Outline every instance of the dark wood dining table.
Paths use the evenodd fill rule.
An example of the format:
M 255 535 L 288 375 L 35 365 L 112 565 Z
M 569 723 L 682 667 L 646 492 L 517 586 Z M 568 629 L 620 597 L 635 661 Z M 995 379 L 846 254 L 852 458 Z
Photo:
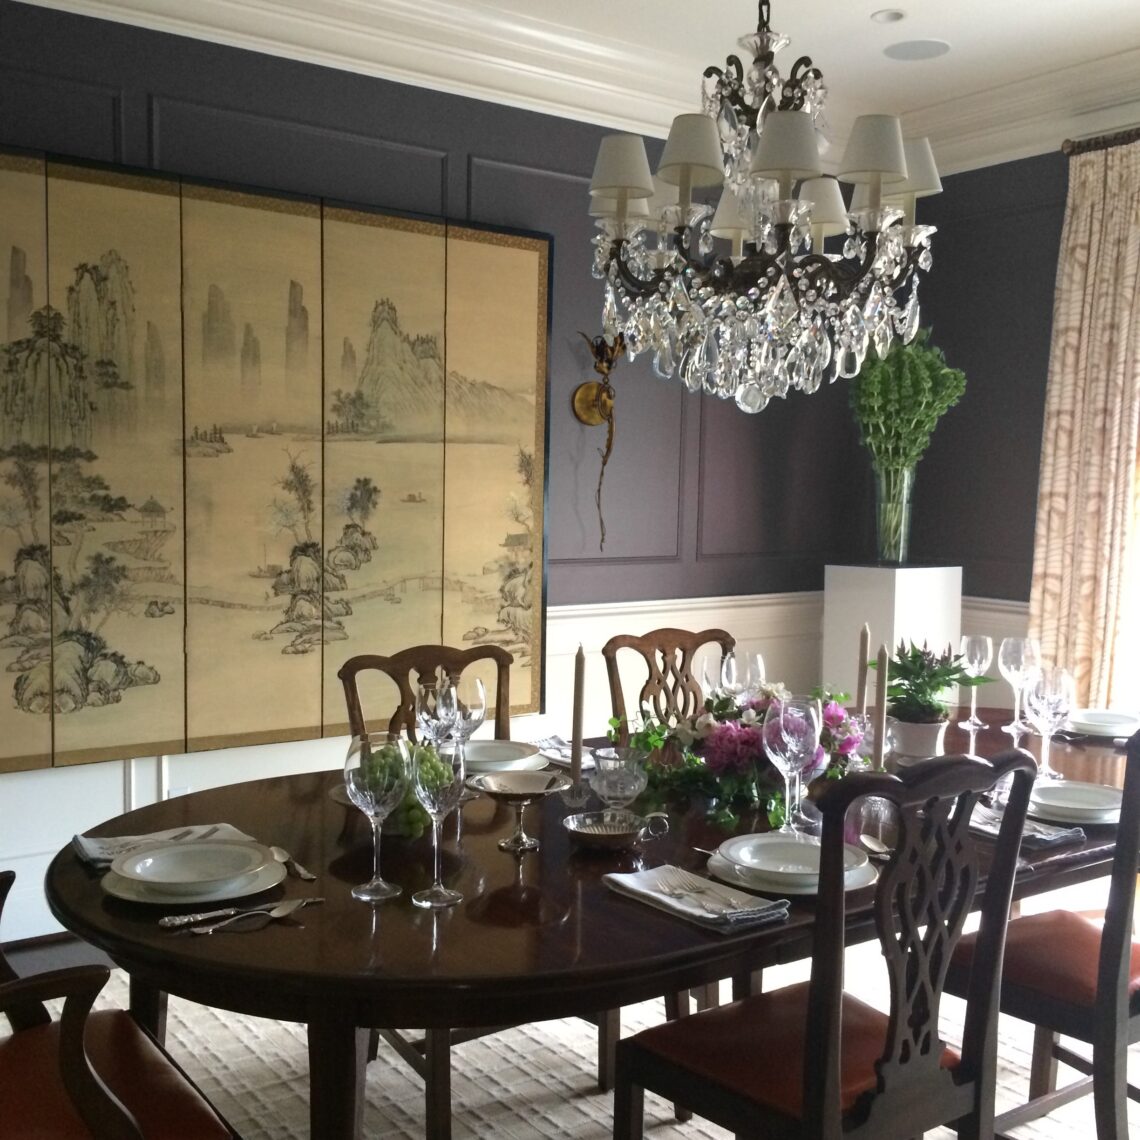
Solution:
M 194 824 L 227 822 L 265 843 L 281 845 L 318 876 L 314 884 L 290 878 L 264 895 L 269 899 L 320 894 L 326 901 L 252 933 L 205 936 L 159 929 L 156 919 L 181 908 L 121 901 L 100 890 L 98 873 L 79 860 L 70 846 L 58 853 L 47 871 L 45 889 L 52 912 L 63 925 L 105 951 L 129 975 L 132 1013 L 158 1037 L 164 1035 L 167 993 L 221 1009 L 307 1024 L 312 1138 L 355 1138 L 361 1134 L 366 1045 L 369 1028 L 486 1028 L 611 1010 L 659 995 L 731 978 L 738 994 L 754 986 L 762 968 L 810 954 L 813 900 L 796 900 L 787 923 L 723 933 L 702 928 L 607 889 L 603 874 L 672 862 L 696 870 L 727 835 L 700 806 L 672 811 L 670 833 L 627 852 L 598 853 L 575 851 L 560 821 L 571 809 L 556 795 L 528 809 L 526 830 L 540 839 L 540 850 L 517 858 L 496 847 L 513 827 L 513 811 L 484 798 L 469 801 L 444 829 L 443 880 L 465 896 L 458 906 L 432 913 L 411 905 L 410 893 L 431 883 L 431 839 L 387 839 L 381 844 L 384 876 L 405 887 L 402 897 L 374 907 L 352 899 L 349 888 L 371 876 L 371 830 L 363 814 L 334 797 L 340 773 L 325 771 L 229 785 L 164 801 L 112 819 L 91 830 L 94 835 L 139 834 Z M 1022 896 L 1102 876 L 1110 868 L 1113 828 L 1091 828 L 1083 845 L 1029 853 L 1015 891 Z M 1052 763 L 1072 778 L 1112 784 L 1122 779 L 1123 757 L 1107 740 L 1053 744 Z M 869 937 L 871 888 L 850 892 L 851 939 Z M 973 749 L 984 757 L 1009 746 L 1009 738 L 993 728 L 977 734 Z M 435 1111 L 427 1125 L 429 1137 L 450 1135 L 450 1113 Z M 966 751 L 968 736 L 952 727 L 946 750 Z M 1009 713 L 992 709 L 981 712 L 996 727 Z M 744 818 L 737 830 L 756 830 L 759 821 Z

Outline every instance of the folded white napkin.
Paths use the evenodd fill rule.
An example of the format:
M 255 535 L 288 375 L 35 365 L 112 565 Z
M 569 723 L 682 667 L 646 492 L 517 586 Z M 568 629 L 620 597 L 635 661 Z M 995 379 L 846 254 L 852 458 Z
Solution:
M 557 736 L 551 736 L 533 742 L 538 745 L 542 756 L 557 766 L 570 769 L 572 748 L 570 743 Z M 593 756 L 590 749 L 582 748 L 582 771 L 593 770 L 594 764 Z
M 767 900 L 694 876 L 702 886 L 700 892 L 674 891 L 678 875 L 687 876 L 692 874 L 668 865 L 650 870 L 629 873 L 611 873 L 602 877 L 609 888 L 711 929 L 729 931 L 785 920 L 788 914 L 789 900 Z M 671 893 L 664 893 L 663 887 Z
M 1081 827 L 1063 827 L 1026 819 L 1022 833 L 1021 846 L 1027 849 L 1037 849 L 1066 844 L 1083 843 L 1087 835 Z M 970 821 L 971 831 L 980 836 L 995 840 L 999 833 L 1002 818 L 1001 813 L 976 802 Z
M 72 846 L 80 859 L 95 867 L 106 868 L 120 855 L 139 849 L 163 843 L 215 839 L 251 841 L 252 837 L 227 823 L 188 826 L 137 836 L 93 837 L 78 835 L 73 836 Z

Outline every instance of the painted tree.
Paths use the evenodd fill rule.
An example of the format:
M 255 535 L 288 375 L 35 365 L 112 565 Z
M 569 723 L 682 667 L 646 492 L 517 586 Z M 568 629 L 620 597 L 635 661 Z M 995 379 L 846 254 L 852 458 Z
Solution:
M 365 477 L 358 477 L 348 495 L 346 502 L 346 512 L 351 520 L 358 522 L 362 528 L 367 529 L 368 522 L 378 506 L 382 491 L 373 482 L 371 478 Z
M 291 495 L 304 531 L 304 539 L 309 542 L 313 541 L 312 524 L 316 501 L 316 484 L 311 474 L 308 464 L 301 462 L 300 457 L 286 451 L 288 461 L 287 474 L 276 484 Z
M 113 613 L 127 609 L 132 597 L 128 583 L 128 570 L 113 557 L 100 552 L 93 555 L 88 559 L 86 572 L 74 583 L 72 614 L 72 627 L 99 633 Z M 92 621 L 97 618 L 97 623 L 92 627 Z

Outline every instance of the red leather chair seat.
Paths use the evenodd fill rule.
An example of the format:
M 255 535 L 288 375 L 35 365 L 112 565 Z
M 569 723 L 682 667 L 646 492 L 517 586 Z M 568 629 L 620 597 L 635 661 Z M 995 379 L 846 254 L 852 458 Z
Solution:
M 98 1074 L 136 1118 L 147 1140 L 211 1140 L 233 1136 L 199 1093 L 125 1011 L 105 1010 L 89 1014 L 86 1030 L 87 1051 Z M 9 1140 L 51 1140 L 77 1138 L 89 1140 L 92 1135 L 76 1113 L 64 1089 L 59 1069 L 57 1021 L 20 1031 L 0 1041 L 0 1139 Z
M 682 1066 L 711 1083 L 797 1118 L 802 1114 L 804 1041 L 808 984 L 801 983 L 658 1026 L 638 1034 L 635 1040 L 642 1047 Z M 874 1065 L 885 1051 L 888 1019 L 882 1012 L 844 994 L 841 1075 L 842 1109 L 848 1111 L 862 1093 L 877 1087 Z M 940 1061 L 944 1068 L 955 1068 L 961 1057 L 947 1046 Z
M 1102 928 L 1093 921 L 1075 913 L 1060 910 L 1016 918 L 1008 924 L 1002 981 L 1020 988 L 1038 991 L 1053 998 L 1079 1006 L 1090 1006 L 1095 1003 Z M 952 960 L 955 968 L 968 968 L 974 953 L 975 936 L 969 935 L 961 938 Z M 1132 942 L 1129 994 L 1135 994 L 1140 988 L 1140 943 Z

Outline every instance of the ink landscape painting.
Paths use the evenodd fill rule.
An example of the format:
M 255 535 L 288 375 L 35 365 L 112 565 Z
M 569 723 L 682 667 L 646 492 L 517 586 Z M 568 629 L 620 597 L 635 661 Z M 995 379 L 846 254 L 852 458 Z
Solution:
M 544 239 L 451 226 L 19 156 L 0 154 L 0 320 L 0 550 L 0 771 L 347 732 L 338 666 L 357 652 L 387 654 L 423 642 L 501 644 L 513 652 L 513 711 L 537 710 L 541 694 L 543 501 L 548 244 Z

